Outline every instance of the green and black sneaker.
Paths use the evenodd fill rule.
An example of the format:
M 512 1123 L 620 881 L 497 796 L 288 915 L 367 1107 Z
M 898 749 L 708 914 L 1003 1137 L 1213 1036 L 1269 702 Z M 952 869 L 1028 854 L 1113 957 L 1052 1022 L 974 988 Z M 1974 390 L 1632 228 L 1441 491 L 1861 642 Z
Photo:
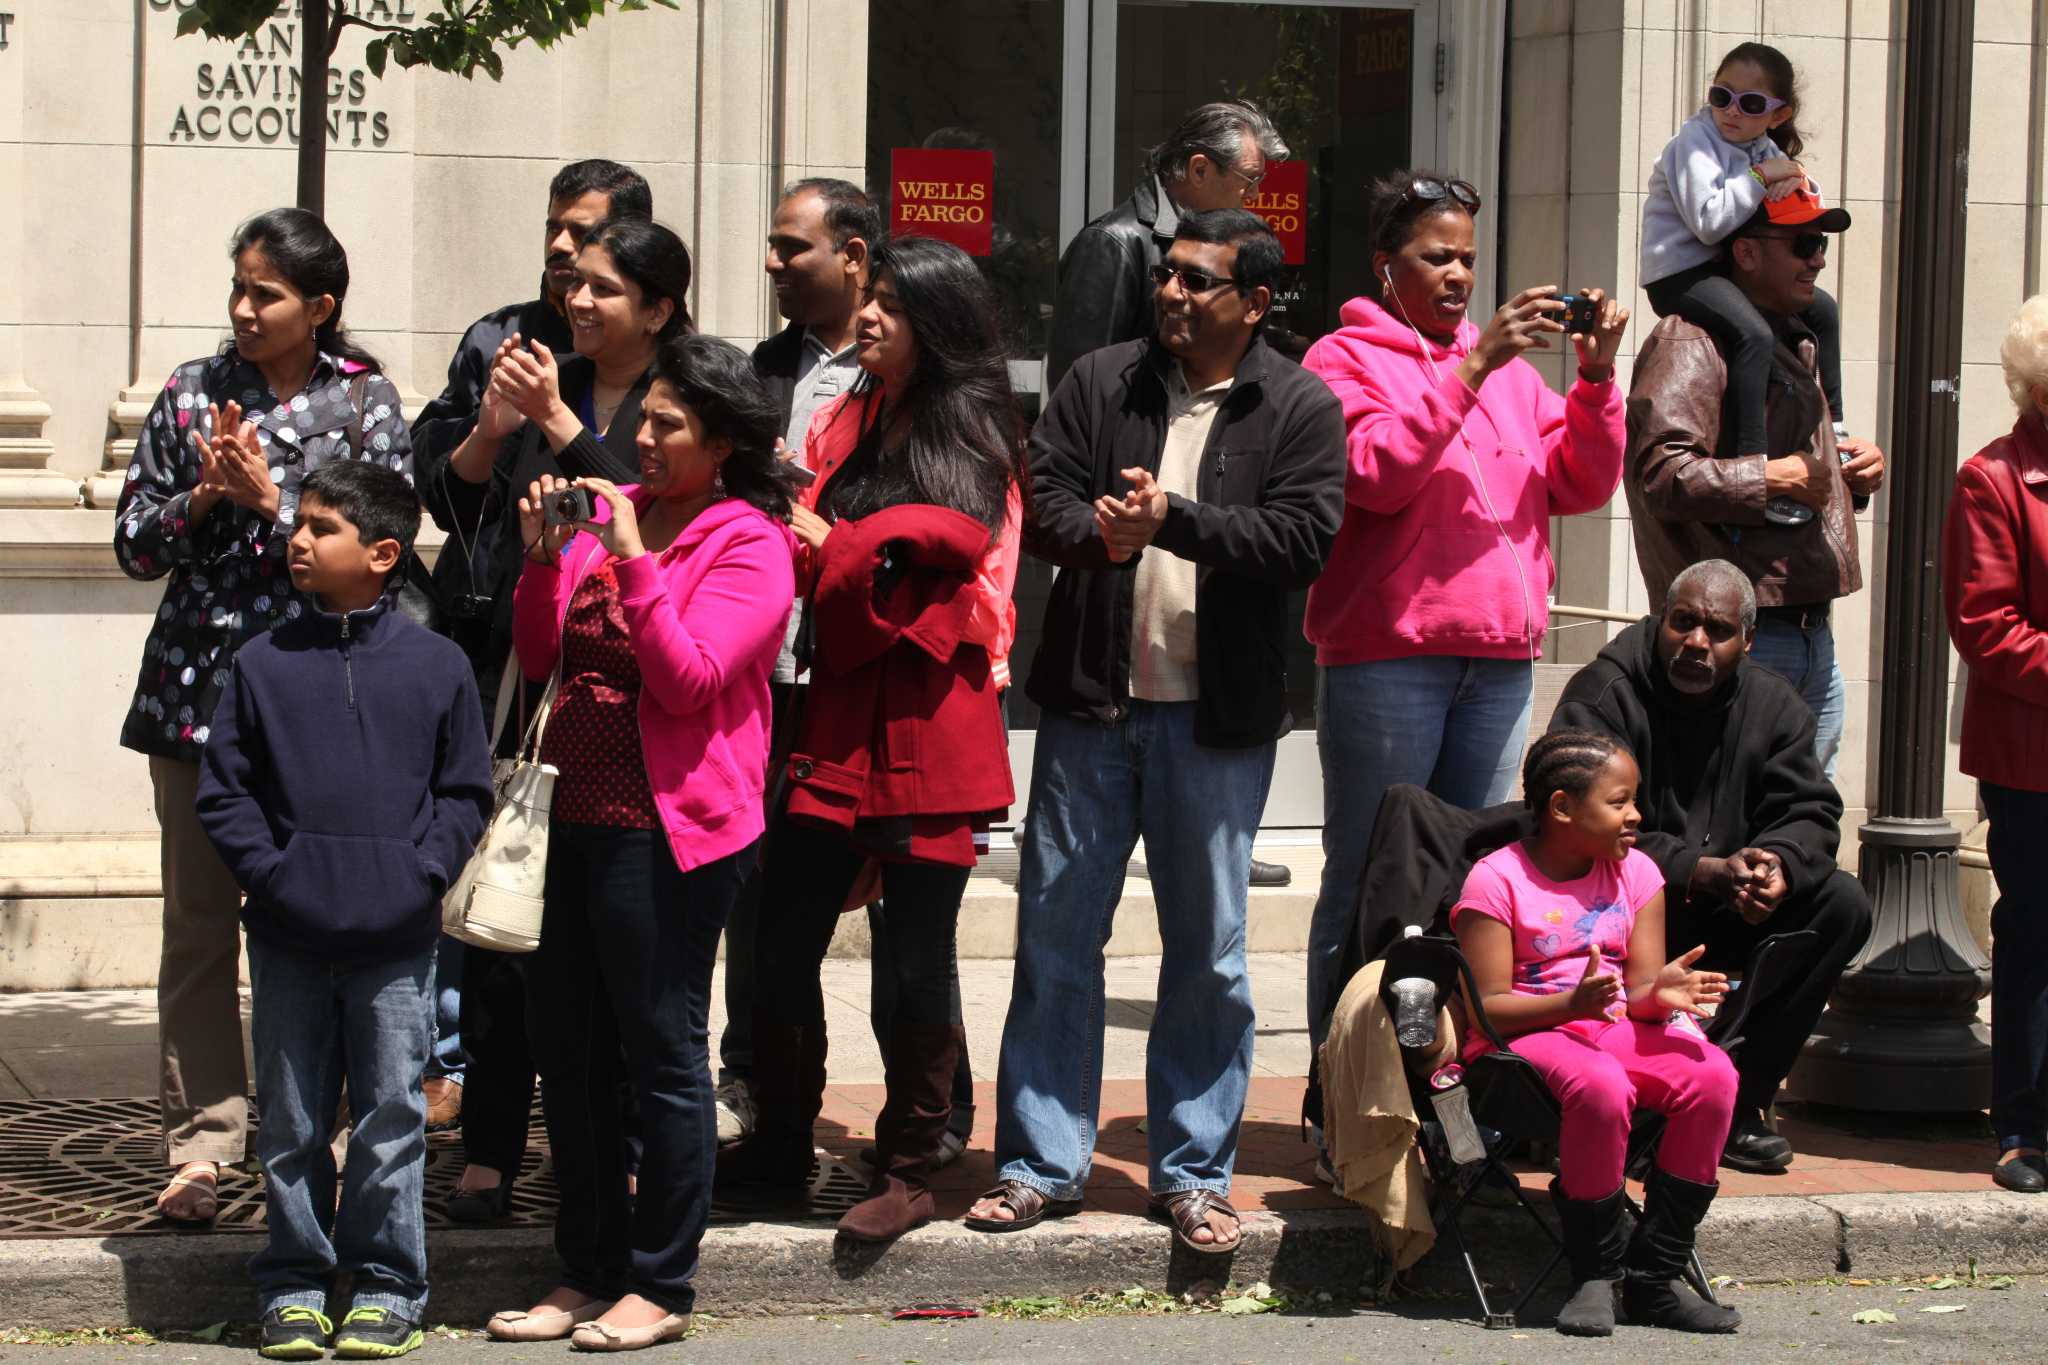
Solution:
M 322 1359 L 334 1329 L 332 1321 L 316 1309 L 300 1305 L 286 1305 L 269 1310 L 262 1319 L 259 1354 L 265 1358 L 294 1361 Z
M 389 1359 L 404 1355 L 418 1348 L 423 1342 L 423 1333 L 418 1323 L 390 1310 L 373 1307 L 355 1307 L 348 1312 L 334 1338 L 334 1354 L 340 1359 Z

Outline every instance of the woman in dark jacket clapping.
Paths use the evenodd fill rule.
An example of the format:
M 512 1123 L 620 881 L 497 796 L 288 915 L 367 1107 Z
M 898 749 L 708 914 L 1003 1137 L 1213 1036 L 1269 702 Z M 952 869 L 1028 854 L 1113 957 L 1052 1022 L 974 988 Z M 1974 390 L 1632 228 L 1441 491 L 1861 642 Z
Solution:
M 247 1135 L 246 1078 L 237 989 L 241 892 L 199 825 L 194 807 L 200 754 L 232 659 L 242 643 L 305 611 L 284 565 L 301 483 L 318 465 L 336 459 L 370 458 L 411 475 L 410 440 L 396 391 L 371 356 L 350 343 L 340 322 L 350 278 L 346 252 L 319 217 L 298 208 L 283 208 L 252 218 L 238 229 L 231 247 L 234 274 L 227 305 L 233 338 L 218 354 L 181 365 L 173 372 L 145 422 L 118 506 L 113 547 L 124 573 L 141 580 L 169 579 L 148 640 L 121 736 L 123 746 L 148 755 L 162 837 L 163 944 L 159 978 L 160 1093 L 166 1157 L 177 1172 L 157 1200 L 159 1213 L 174 1223 L 205 1223 L 215 1215 L 220 1167 L 244 1160 Z
M 513 336 L 499 346 L 475 426 L 421 492 L 428 510 L 449 534 L 435 578 L 451 636 L 470 656 L 487 716 L 493 712 L 512 646 L 513 593 L 525 552 L 517 508 L 519 497 L 538 479 L 598 477 L 622 486 L 640 481 L 636 435 L 657 349 L 662 341 L 693 331 L 686 301 L 693 268 L 687 246 L 670 229 L 642 218 L 608 219 L 591 231 L 576 256 L 577 281 L 564 299 L 577 352 L 559 359 L 544 345 Z M 524 1157 L 535 1072 L 524 1023 L 525 957 L 470 946 L 465 949 L 461 1034 L 468 1057 L 461 1120 L 467 1165 L 446 1210 L 456 1221 L 481 1222 L 504 1216 Z M 515 743 L 520 726 L 507 724 L 500 749 Z

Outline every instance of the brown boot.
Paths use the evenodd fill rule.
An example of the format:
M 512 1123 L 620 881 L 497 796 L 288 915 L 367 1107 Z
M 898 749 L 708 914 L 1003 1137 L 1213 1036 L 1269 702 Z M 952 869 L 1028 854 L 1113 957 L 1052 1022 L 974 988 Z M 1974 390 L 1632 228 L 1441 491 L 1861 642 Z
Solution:
M 756 1110 L 754 1132 L 717 1152 L 713 1196 L 722 1203 L 760 1210 L 807 1205 L 813 1153 L 813 1126 L 823 1104 L 827 1039 L 823 1021 L 805 1026 L 770 1022 L 755 1017 L 755 1069 L 752 1086 Z
M 887 1242 L 931 1220 L 935 1209 L 928 1185 L 928 1155 L 944 1131 L 951 1109 L 951 1085 L 965 1034 L 959 1025 L 939 1026 L 898 1022 L 892 1029 L 885 1061 L 888 1096 L 877 1122 L 877 1165 L 867 1198 L 848 1211 L 838 1223 L 839 1234 L 860 1242 Z

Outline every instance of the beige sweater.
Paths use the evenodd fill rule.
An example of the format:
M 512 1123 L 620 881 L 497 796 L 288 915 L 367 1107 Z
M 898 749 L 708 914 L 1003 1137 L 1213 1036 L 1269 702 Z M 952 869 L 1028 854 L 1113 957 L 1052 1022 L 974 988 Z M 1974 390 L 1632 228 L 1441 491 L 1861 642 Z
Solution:
M 1379 996 L 1384 963 L 1375 961 L 1354 974 L 1340 997 L 1320 1057 L 1324 1094 L 1324 1138 L 1344 1195 L 1376 1217 L 1384 1250 L 1397 1270 L 1405 1270 L 1429 1252 L 1435 1241 L 1425 1166 L 1414 1142 L 1420 1126 L 1403 1071 L 1404 1063 L 1391 1018 Z M 1432 1069 L 1456 1057 L 1456 1040 L 1450 1011 L 1440 1010 L 1437 1054 L 1428 1063 Z

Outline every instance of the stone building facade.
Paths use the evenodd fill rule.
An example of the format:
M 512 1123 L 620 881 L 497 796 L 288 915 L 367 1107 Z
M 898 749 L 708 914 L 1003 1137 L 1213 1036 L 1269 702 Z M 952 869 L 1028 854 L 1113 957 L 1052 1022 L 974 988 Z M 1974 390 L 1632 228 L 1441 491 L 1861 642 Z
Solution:
M 1252 93 L 1276 108 L 1311 171 L 1304 260 L 1289 325 L 1314 336 L 1356 281 L 1356 186 L 1375 168 L 1434 163 L 1471 178 L 1483 192 L 1481 302 L 1529 283 L 1605 284 L 1635 298 L 1638 319 L 1622 364 L 1652 317 L 1635 287 L 1637 230 L 1650 161 L 1699 98 L 1725 48 L 1758 37 L 1784 48 L 1803 71 L 1812 169 L 1855 217 L 1823 280 L 1842 299 L 1850 427 L 1885 442 L 1891 391 L 1892 314 L 1912 264 L 1895 259 L 1903 6 L 1893 0 L 1395 0 L 1377 5 L 1201 1 L 1169 8 L 1110 0 L 683 0 L 680 10 L 607 16 L 553 50 L 509 53 L 503 82 L 362 69 L 360 30 L 345 37 L 330 90 L 329 215 L 355 270 L 348 317 L 414 408 L 439 388 L 451 348 L 470 319 L 536 289 L 545 183 L 561 162 L 599 154 L 635 164 L 697 259 L 693 311 L 704 328 L 747 345 L 778 325 L 759 262 L 776 185 L 807 174 L 839 175 L 884 188 L 896 150 L 993 149 L 996 233 L 987 266 L 1005 301 L 1020 388 L 1035 393 L 1058 247 L 1129 188 L 1139 153 L 1186 106 L 1219 93 Z M 294 6 L 240 47 L 173 35 L 182 0 L 0 0 L 0 263 L 0 427 L 0 623 L 0 988 L 149 982 L 155 970 L 156 844 L 145 763 L 114 743 L 159 585 L 123 579 L 110 550 L 113 505 L 137 426 L 169 369 L 225 339 L 226 242 L 239 220 L 291 198 L 298 108 Z M 2048 3 L 1978 0 L 1960 457 L 2011 425 L 1995 349 L 2019 300 L 2041 290 L 2048 247 Z M 1879 497 L 1862 525 L 1868 590 L 1844 606 L 1836 626 L 1852 704 L 1840 780 L 1856 823 L 1874 767 L 1886 502 Z M 1621 497 L 1608 510 L 1557 526 L 1558 601 L 1623 612 L 1644 607 Z M 1312 736 L 1291 736 L 1267 818 L 1277 838 L 1312 838 L 1319 813 Z M 1564 620 L 1550 639 L 1538 702 L 1613 629 Z M 346 0 L 369 16 L 402 22 L 427 0 Z M 1952 768 L 1947 803 L 1959 825 L 1975 823 L 1973 790 Z M 1029 753 L 1025 715 L 1012 752 Z

